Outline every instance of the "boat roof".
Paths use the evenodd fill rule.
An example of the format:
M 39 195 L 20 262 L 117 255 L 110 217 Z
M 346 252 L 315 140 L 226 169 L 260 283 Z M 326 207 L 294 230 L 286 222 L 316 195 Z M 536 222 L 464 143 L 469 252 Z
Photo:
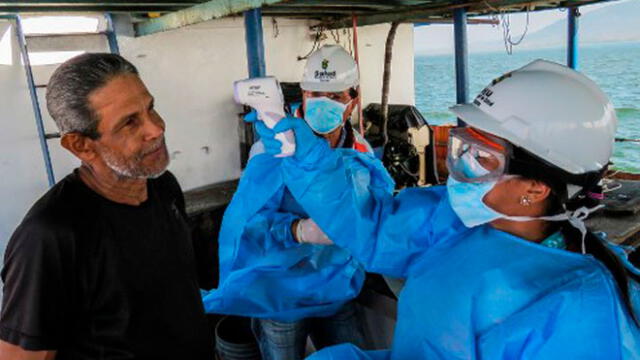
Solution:
M 262 15 L 287 18 L 315 20 L 327 28 L 339 28 L 352 26 L 352 15 L 357 17 L 359 26 L 393 22 L 422 23 L 447 21 L 451 19 L 453 10 L 466 7 L 468 16 L 477 16 L 511 12 L 536 11 L 558 8 L 575 7 L 613 0 L 568 0 L 564 1 L 552 0 L 451 0 L 147 0 L 143 1 L 115 0 L 103 1 L 73 0 L 26 1 L 0 1 L 0 13 L 98 12 L 121 13 L 132 14 L 138 22 L 136 29 L 139 36 L 173 29 L 213 19 L 238 15 L 245 11 L 261 7 Z

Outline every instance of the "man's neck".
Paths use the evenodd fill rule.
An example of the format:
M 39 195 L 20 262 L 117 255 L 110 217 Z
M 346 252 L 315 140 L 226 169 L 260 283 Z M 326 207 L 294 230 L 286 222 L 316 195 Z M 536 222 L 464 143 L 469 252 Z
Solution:
M 148 196 L 147 189 L 147 179 L 137 179 L 122 177 L 111 170 L 107 168 L 99 170 L 87 164 L 83 163 L 78 169 L 78 173 L 81 180 L 85 184 L 91 189 L 102 196 L 114 202 L 128 205 L 137 206 L 146 201 Z

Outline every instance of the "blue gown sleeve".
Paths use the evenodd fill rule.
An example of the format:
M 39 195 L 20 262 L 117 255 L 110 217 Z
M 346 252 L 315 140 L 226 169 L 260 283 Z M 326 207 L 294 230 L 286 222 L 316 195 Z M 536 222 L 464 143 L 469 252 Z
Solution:
M 380 161 L 371 156 L 348 149 L 331 149 L 323 143 L 315 146 L 303 161 L 290 158 L 285 159 L 282 164 L 283 179 L 297 201 L 334 243 L 350 250 L 354 257 L 360 261 L 368 271 L 404 278 L 412 263 L 434 242 L 432 219 L 444 192 L 427 189 L 409 189 L 393 197 L 393 181 Z
M 267 202 L 258 212 L 247 221 L 243 234 L 243 237 L 255 239 L 262 239 L 263 244 L 278 243 L 285 247 L 297 246 L 298 244 L 293 237 L 291 230 L 291 226 L 294 220 L 300 219 L 299 215 L 281 210 L 280 205 L 283 191 L 282 189 L 271 197 Z
M 308 244 L 299 244 L 293 240 L 290 228 L 293 219 L 306 216 L 302 208 L 294 206 L 292 196 L 288 195 L 279 170 L 281 160 L 266 154 L 254 156 L 246 168 L 235 195 L 225 212 L 219 238 L 220 279 L 218 288 L 202 294 L 205 311 L 209 313 L 228 314 L 271 319 L 286 322 L 296 321 L 303 318 L 328 316 L 335 313 L 345 302 L 357 296 L 364 280 L 364 273 L 361 268 L 346 251 L 334 247 L 316 246 Z
M 302 246 L 293 237 L 291 230 L 291 225 L 293 221 L 301 217 L 297 214 L 285 211 L 280 208 L 284 186 L 270 197 L 259 210 L 251 216 L 247 217 L 240 234 L 236 255 L 233 264 L 233 270 L 254 268 L 258 266 L 290 266 L 289 262 L 298 261 L 296 257 L 291 257 L 289 252 L 282 252 L 288 249 Z M 258 258 L 257 254 L 264 254 Z

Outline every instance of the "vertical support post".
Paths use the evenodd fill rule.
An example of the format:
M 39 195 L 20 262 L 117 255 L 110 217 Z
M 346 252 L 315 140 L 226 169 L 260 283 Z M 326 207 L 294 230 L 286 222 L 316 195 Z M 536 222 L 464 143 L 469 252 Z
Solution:
M 465 8 L 454 9 L 454 31 L 455 53 L 456 86 L 456 102 L 460 104 L 468 102 L 469 85 L 468 72 L 468 57 L 467 34 L 467 12 Z M 458 125 L 463 127 L 464 123 L 458 118 Z
M 354 53 L 354 59 L 356 63 L 359 77 L 360 79 L 359 49 L 358 44 L 358 22 L 356 14 L 352 14 L 353 45 Z M 358 91 L 357 104 L 358 118 L 360 135 L 365 136 L 364 123 L 363 111 L 362 104 L 362 93 L 360 85 L 358 85 L 357 90 Z
M 44 161 L 49 187 L 53 186 L 55 182 L 54 174 L 45 132 L 40 106 L 36 90 L 35 83 L 30 62 L 28 51 L 20 17 L 17 14 L 14 18 L 16 23 L 16 33 L 26 74 L 28 86 L 35 118 L 37 130 Z
M 568 14 L 567 55 L 567 64 L 570 68 L 578 70 L 578 54 L 579 50 L 578 43 L 578 38 L 579 26 L 578 17 L 580 16 L 579 7 L 569 7 L 568 10 Z
M 244 12 L 245 28 L 245 37 L 247 58 L 248 72 L 250 78 L 266 76 L 266 71 L 263 34 L 262 19 L 261 8 L 256 8 Z M 252 125 L 244 123 L 244 134 L 241 143 L 241 164 L 243 169 L 249 158 L 250 149 L 253 143 L 259 139 L 259 136 Z
M 109 45 L 110 51 L 113 54 L 119 54 L 119 47 L 117 41 L 117 39 L 112 16 L 110 13 L 105 13 L 105 17 L 107 24 L 107 32 L 106 34 Z
M 262 77 L 266 75 L 263 34 L 261 8 L 257 8 L 255 9 L 249 10 L 244 13 L 245 27 L 245 37 L 246 41 L 247 57 L 249 77 Z

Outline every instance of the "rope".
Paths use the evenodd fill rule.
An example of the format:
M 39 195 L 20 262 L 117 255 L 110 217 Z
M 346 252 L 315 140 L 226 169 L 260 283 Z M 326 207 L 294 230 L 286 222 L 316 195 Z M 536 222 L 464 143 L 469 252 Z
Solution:
M 513 40 L 511 30 L 510 15 L 503 10 L 498 9 L 489 4 L 486 0 L 484 0 L 485 5 L 494 12 L 499 14 L 491 16 L 492 20 L 499 22 L 502 29 L 504 43 L 507 54 L 512 55 L 513 51 L 513 47 L 521 44 L 528 32 L 530 21 L 530 15 L 531 5 L 526 5 L 526 23 L 525 28 L 520 38 L 516 41 Z
M 389 108 L 388 104 L 391 73 L 391 65 L 393 50 L 393 45 L 397 29 L 400 23 L 398 22 L 392 22 L 388 34 L 385 46 L 385 54 L 383 74 L 383 80 L 381 102 L 381 112 L 383 123 L 383 128 L 384 146 L 389 142 L 388 129 Z
M 297 59 L 298 61 L 305 60 L 315 51 L 319 48 L 322 40 L 324 29 L 322 25 L 320 25 L 316 27 L 316 33 L 314 37 L 314 42 L 311 49 L 306 55 L 302 56 L 298 56 Z
M 353 49 L 352 36 L 351 29 L 344 28 L 343 30 L 343 34 L 346 34 L 347 38 L 347 42 L 349 47 L 349 52 L 352 57 L 353 55 Z
M 273 18 L 272 19 L 273 37 L 273 38 L 277 38 L 279 35 L 279 28 L 278 23 L 275 17 Z
M 331 29 L 330 31 L 331 35 L 333 38 L 336 44 L 341 44 L 340 39 L 340 37 L 339 30 L 337 30 Z

